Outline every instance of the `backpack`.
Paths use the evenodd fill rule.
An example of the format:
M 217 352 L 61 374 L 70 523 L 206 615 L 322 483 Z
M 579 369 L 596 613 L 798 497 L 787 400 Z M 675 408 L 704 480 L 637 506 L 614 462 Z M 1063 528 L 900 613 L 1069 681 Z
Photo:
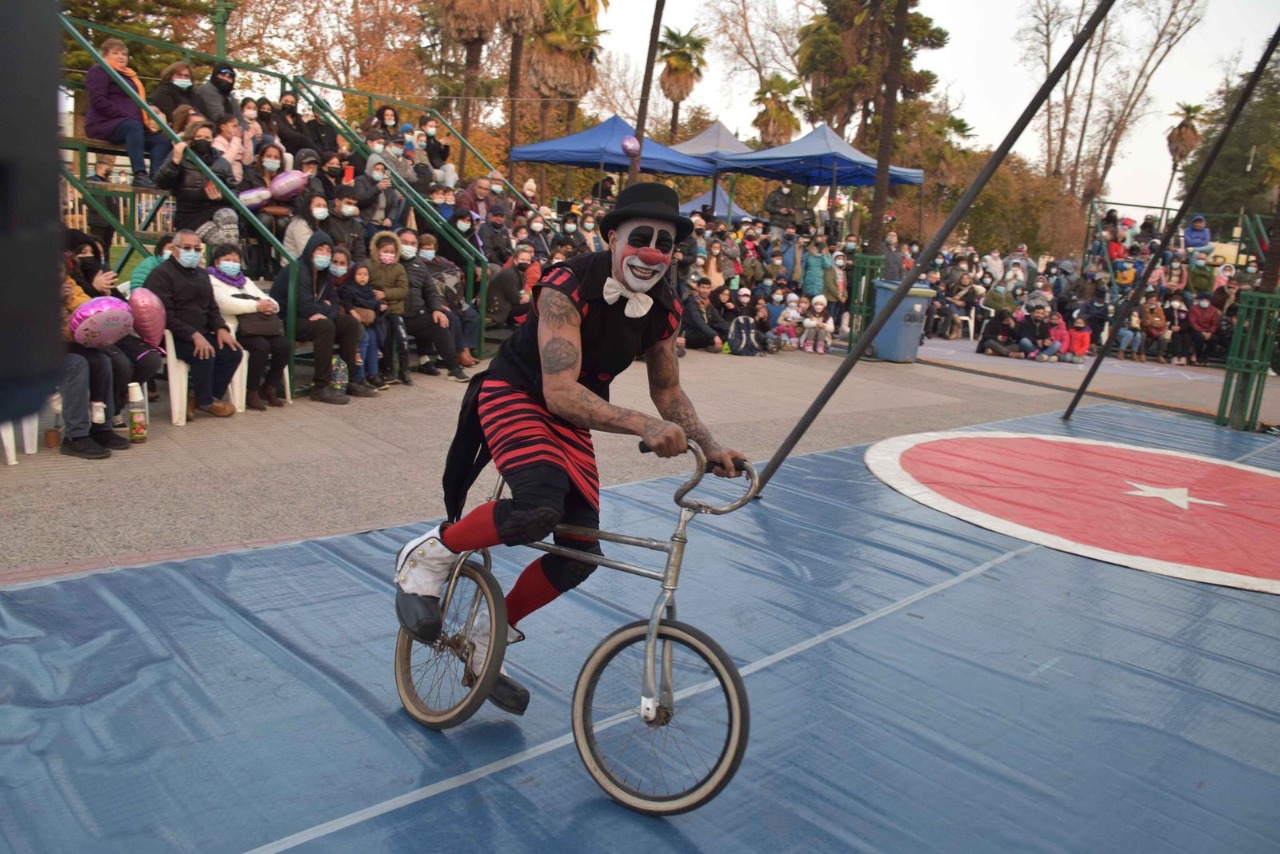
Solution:
M 726 345 L 731 354 L 741 356 L 754 356 L 761 353 L 756 335 L 754 318 L 741 316 L 736 318 L 730 323 Z

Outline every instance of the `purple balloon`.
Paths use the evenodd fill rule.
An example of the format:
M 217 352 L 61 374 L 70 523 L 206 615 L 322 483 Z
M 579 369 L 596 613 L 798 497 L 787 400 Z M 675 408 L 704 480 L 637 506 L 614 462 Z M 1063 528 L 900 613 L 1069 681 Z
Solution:
M 83 346 L 97 348 L 111 346 L 133 330 L 133 319 L 128 303 L 116 297 L 103 296 L 92 299 L 78 307 L 69 319 L 69 328 L 75 341 Z
M 623 138 L 621 145 L 623 153 L 632 158 L 639 156 L 641 149 L 639 140 L 634 136 L 629 135 Z

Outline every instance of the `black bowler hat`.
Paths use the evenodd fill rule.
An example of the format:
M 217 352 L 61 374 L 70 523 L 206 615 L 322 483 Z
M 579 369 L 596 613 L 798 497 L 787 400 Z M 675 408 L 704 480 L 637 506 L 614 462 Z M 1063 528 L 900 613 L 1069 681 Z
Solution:
M 660 182 L 635 183 L 621 191 L 617 198 L 615 206 L 601 221 L 601 233 L 607 236 L 610 231 L 615 230 L 628 219 L 651 218 L 669 222 L 676 228 L 676 242 L 681 242 L 693 232 L 693 222 L 679 212 L 679 197 L 673 189 Z

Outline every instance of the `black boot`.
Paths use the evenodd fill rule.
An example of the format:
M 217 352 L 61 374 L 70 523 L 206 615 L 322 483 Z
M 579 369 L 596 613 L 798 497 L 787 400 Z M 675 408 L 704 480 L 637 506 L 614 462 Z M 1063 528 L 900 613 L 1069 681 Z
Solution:
M 530 699 L 530 691 L 505 673 L 500 673 L 488 697 L 489 701 L 502 710 L 514 715 L 523 715 L 527 709 Z
M 397 617 L 404 630 L 418 642 L 429 645 L 435 642 L 439 636 L 442 625 L 439 598 L 406 593 L 397 586 L 395 604 Z

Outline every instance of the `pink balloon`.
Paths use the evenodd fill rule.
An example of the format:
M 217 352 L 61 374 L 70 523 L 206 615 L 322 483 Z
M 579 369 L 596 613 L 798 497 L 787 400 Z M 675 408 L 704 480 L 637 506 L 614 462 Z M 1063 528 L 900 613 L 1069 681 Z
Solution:
M 640 153 L 640 143 L 636 137 L 630 135 L 623 138 L 621 142 L 621 147 L 624 154 L 629 157 L 637 157 Z
M 307 175 L 297 170 L 283 172 L 274 178 L 270 185 L 272 197 L 278 201 L 287 201 L 298 195 L 307 185 L 309 179 Z
M 166 323 L 166 314 L 164 305 L 157 295 L 145 288 L 139 287 L 132 290 L 129 296 L 129 306 L 133 315 L 133 328 L 142 340 L 154 347 L 160 347 Z
M 84 346 L 98 348 L 111 346 L 133 330 L 133 318 L 128 304 L 117 297 L 104 296 L 92 299 L 75 310 L 69 321 L 69 328 L 75 341 Z
M 256 210 L 264 205 L 272 199 L 272 190 L 265 188 L 253 188 L 239 193 L 239 198 L 242 204 L 250 210 Z

